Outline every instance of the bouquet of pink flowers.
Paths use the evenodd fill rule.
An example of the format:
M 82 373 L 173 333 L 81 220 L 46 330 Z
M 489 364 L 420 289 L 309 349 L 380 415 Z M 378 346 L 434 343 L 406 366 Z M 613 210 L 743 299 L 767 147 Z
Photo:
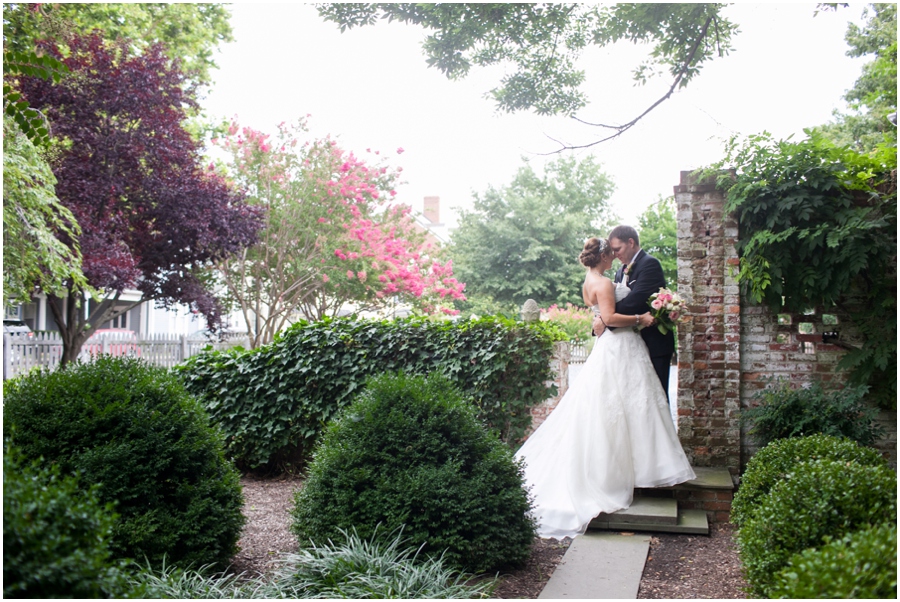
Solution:
M 675 325 L 684 318 L 684 305 L 683 300 L 680 296 L 666 288 L 660 288 L 658 292 L 649 297 L 648 302 L 651 308 L 651 313 L 657 321 L 657 327 L 663 335 L 674 329 Z

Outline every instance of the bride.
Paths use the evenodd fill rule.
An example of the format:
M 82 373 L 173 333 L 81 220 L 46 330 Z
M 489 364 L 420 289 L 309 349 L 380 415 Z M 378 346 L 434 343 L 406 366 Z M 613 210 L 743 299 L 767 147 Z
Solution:
M 649 327 L 654 321 L 649 312 L 640 316 L 615 314 L 615 303 L 630 292 L 625 283 L 615 284 L 602 274 L 612 266 L 613 254 L 606 239 L 591 238 L 585 244 L 579 260 L 588 270 L 583 287 L 583 298 L 605 325 L 578 376 L 551 414 L 529 438 L 515 455 L 525 463 L 525 482 L 534 500 L 533 514 L 537 519 L 539 537 L 560 539 L 584 533 L 590 521 L 600 513 L 609 513 L 631 506 L 634 488 L 669 486 L 693 479 L 695 475 L 677 437 L 666 397 L 635 323 Z

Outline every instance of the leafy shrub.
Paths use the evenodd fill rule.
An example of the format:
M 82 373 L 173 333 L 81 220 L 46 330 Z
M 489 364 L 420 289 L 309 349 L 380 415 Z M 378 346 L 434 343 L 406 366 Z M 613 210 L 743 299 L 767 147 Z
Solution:
M 472 408 L 446 378 L 436 374 L 427 378 L 387 375 L 372 379 L 362 395 L 326 429 L 321 445 L 316 449 L 305 486 L 295 495 L 292 529 L 300 541 L 340 541 L 345 531 L 355 527 L 363 539 L 372 535 L 380 523 L 389 529 L 403 528 L 412 545 L 423 545 L 423 552 L 436 554 L 445 550 L 448 563 L 468 571 L 479 572 L 520 563 L 528 558 L 535 531 L 533 520 L 527 515 L 530 505 L 522 485 L 522 468 L 513 460 L 512 451 L 480 426 Z
M 108 544 L 112 534 L 114 519 L 110 504 L 102 505 L 97 496 L 97 486 L 81 489 L 75 476 L 60 476 L 58 466 L 49 467 L 38 461 L 31 463 L 24 462 L 17 449 L 6 444 L 4 451 L 3 478 L 3 593 L 5 598 L 40 598 L 63 597 L 87 598 L 118 597 L 128 589 L 122 573 L 112 562 Z
M 896 472 L 884 466 L 864 466 L 851 462 L 837 462 L 829 459 L 798 463 L 785 478 L 774 485 L 768 496 L 762 499 L 760 507 L 738 532 L 738 544 L 745 575 L 755 597 L 767 597 L 776 574 L 782 570 L 793 555 L 807 548 L 819 546 L 826 542 L 826 537 L 839 538 L 850 532 L 885 522 L 894 522 L 896 518 Z
M 476 408 L 480 419 L 499 432 L 501 439 L 512 442 L 522 436 L 531 423 L 530 408 L 555 394 L 555 387 L 546 384 L 552 377 L 550 362 L 555 338 L 543 324 L 529 325 L 491 316 L 477 320 L 433 321 L 421 318 L 387 321 L 341 319 L 297 323 L 269 345 L 252 351 L 238 350 L 206 353 L 193 357 L 177 370 L 187 388 L 203 400 L 213 420 L 225 433 L 229 455 L 244 468 L 282 468 L 302 462 L 308 456 L 324 424 L 353 399 L 370 376 L 401 370 L 409 374 L 441 373 L 457 384 Z
M 810 548 L 792 557 L 785 568 L 778 575 L 769 591 L 772 598 L 808 599 L 813 598 L 869 599 L 897 599 L 897 525 L 887 522 L 861 531 L 853 532 L 817 548 Z
M 730 516 L 731 522 L 740 527 L 754 514 L 761 504 L 762 500 L 777 482 L 784 478 L 799 463 L 818 459 L 857 463 L 868 466 L 881 466 L 887 464 L 875 449 L 861 446 L 852 440 L 826 435 L 813 435 L 806 437 L 799 437 L 774 441 L 756 453 L 748 463 L 745 471 L 742 476 L 740 487 L 734 497 Z
M 211 427 L 202 406 L 186 392 L 180 382 L 161 369 L 149 366 L 137 360 L 104 356 L 90 364 L 77 364 L 55 372 L 38 372 L 16 380 L 5 386 L 4 433 L 15 427 L 17 440 L 27 460 L 42 458 L 59 465 L 61 474 L 79 474 L 84 490 L 96 483 L 98 497 L 105 503 L 114 503 L 118 517 L 110 544 L 114 556 L 148 560 L 156 565 L 165 557 L 175 565 L 225 563 L 233 556 L 243 524 L 242 498 L 238 472 L 224 460 L 221 436 Z
M 753 425 L 749 433 L 759 446 L 764 446 L 777 439 L 810 435 L 819 433 L 853 439 L 863 445 L 871 445 L 883 434 L 883 430 L 875 421 L 877 410 L 866 406 L 862 401 L 868 390 L 866 386 L 848 387 L 837 390 L 824 390 L 818 381 L 813 381 L 809 389 L 792 389 L 788 383 L 781 382 L 756 394 L 754 398 L 760 403 L 742 412 L 741 421 L 745 424 L 749 423 Z

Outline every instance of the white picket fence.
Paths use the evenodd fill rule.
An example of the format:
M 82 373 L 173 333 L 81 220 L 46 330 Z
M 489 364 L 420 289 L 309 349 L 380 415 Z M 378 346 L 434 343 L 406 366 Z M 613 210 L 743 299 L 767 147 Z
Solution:
M 148 335 L 139 339 L 131 338 L 118 334 L 106 334 L 98 337 L 92 337 L 83 347 L 78 360 L 88 361 L 100 354 L 110 354 L 116 356 L 138 357 L 152 364 L 164 367 L 171 367 L 196 354 L 209 345 L 216 349 L 225 349 L 239 345 L 249 347 L 248 336 L 231 336 L 220 342 L 187 337 L 183 335 Z M 59 365 L 62 354 L 62 341 L 59 333 L 13 334 L 3 333 L 3 380 L 23 374 L 36 367 L 56 369 Z

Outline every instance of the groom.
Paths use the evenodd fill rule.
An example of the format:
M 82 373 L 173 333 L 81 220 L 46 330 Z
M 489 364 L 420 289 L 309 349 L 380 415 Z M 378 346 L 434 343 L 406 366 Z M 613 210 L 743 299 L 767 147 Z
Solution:
M 665 277 L 659 261 L 645 252 L 640 248 L 638 232 L 633 228 L 625 225 L 618 225 L 609 233 L 610 248 L 622 264 L 615 276 L 615 283 L 625 281 L 632 290 L 627 297 L 616 303 L 616 313 L 628 315 L 638 315 L 649 311 L 648 298 L 662 287 L 666 287 Z M 668 399 L 669 368 L 675 346 L 674 335 L 671 331 L 664 335 L 654 326 L 641 329 L 640 333 L 647 347 L 653 365 Z M 600 321 L 595 319 L 594 328 L 598 329 L 601 325 Z

